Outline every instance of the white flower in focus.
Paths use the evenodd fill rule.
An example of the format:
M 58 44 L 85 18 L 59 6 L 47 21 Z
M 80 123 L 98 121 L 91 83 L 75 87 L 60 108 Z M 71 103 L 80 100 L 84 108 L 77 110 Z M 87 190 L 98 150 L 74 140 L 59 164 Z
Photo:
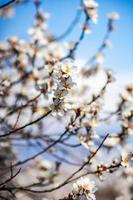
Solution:
M 63 72 L 70 74 L 72 73 L 72 67 L 68 65 L 63 65 L 61 68 Z
M 71 60 L 65 60 L 64 62 L 60 62 L 55 64 L 52 72 L 52 76 L 55 81 L 56 84 L 56 88 L 54 90 L 53 104 L 51 105 L 52 113 L 53 114 L 54 112 L 54 115 L 58 113 L 58 114 L 62 116 L 64 113 L 64 112 L 68 110 L 64 103 L 65 102 L 65 98 L 68 94 L 70 89 L 72 88 L 75 83 L 72 80 L 71 75 L 70 77 L 69 73 L 74 66 Z
M 97 190 L 97 188 L 94 182 L 95 181 L 90 181 L 90 179 L 86 177 L 86 178 L 81 177 L 81 178 L 76 181 L 77 182 L 73 184 L 73 193 L 76 195 L 78 195 L 78 197 L 81 195 L 82 196 L 83 194 L 83 197 L 86 197 L 87 200 L 95 200 L 96 198 L 95 199 L 95 194 L 94 194 Z M 86 199 L 84 198 L 79 198 L 80 199 Z
M 110 20 L 119 20 L 120 19 L 120 15 L 116 12 L 112 12 L 107 15 Z
M 75 83 L 73 82 L 71 77 L 69 76 L 70 77 L 62 78 L 62 79 L 60 83 L 60 86 L 61 88 L 70 89 L 74 86 Z
M 61 98 L 67 95 L 68 93 L 68 91 L 63 89 L 56 89 L 54 93 L 55 96 L 59 98 Z
M 61 63 L 61 70 L 65 73 L 70 74 L 68 75 L 72 74 L 72 73 L 75 69 L 75 67 L 72 60 L 71 59 L 67 59 Z

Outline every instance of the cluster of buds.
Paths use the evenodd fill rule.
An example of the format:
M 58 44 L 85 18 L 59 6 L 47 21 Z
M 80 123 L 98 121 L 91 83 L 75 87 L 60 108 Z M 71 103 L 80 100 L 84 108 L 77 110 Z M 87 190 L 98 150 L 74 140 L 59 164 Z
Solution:
M 112 164 L 105 164 L 107 163 L 103 164 L 105 163 L 98 164 L 96 170 L 96 174 L 99 178 L 102 182 L 105 178 L 104 175 L 105 171 L 107 173 L 112 173 L 118 169 L 121 165 L 121 161 L 118 159 L 113 159 L 111 163 Z
M 103 179 L 103 172 L 107 172 L 108 171 L 108 167 L 110 167 L 106 164 L 100 164 L 97 166 L 97 170 L 96 175 L 101 179 Z

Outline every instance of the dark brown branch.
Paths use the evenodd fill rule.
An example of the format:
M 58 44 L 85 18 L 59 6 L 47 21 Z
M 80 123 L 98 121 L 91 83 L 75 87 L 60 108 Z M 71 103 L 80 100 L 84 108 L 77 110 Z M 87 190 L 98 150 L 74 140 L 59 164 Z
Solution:
M 52 111 L 51 110 L 49 111 L 38 118 L 20 127 L 10 131 L 11 132 L 6 133 L 2 135 L 0 135 L 0 139 L 2 137 L 7 137 L 7 136 L 11 135 L 11 134 L 24 129 L 25 128 L 34 124 L 38 122 L 50 114 Z
M 82 170 L 85 166 L 89 164 L 91 160 L 92 160 L 103 145 L 105 141 L 109 135 L 110 134 L 107 134 L 102 141 L 96 150 L 93 154 L 89 156 L 88 160 L 84 163 L 83 164 L 82 166 L 71 175 L 62 183 L 57 186 L 50 189 L 43 190 L 39 191 L 37 190 L 29 189 L 22 187 L 12 187 L 12 191 L 13 190 L 15 189 L 29 192 L 36 193 L 46 193 L 54 191 L 61 188 L 62 187 L 71 182 L 73 177 Z
M 11 174 L 10 178 L 6 180 L 2 183 L 0 183 L 0 187 L 1 186 L 5 185 L 14 179 L 20 172 L 21 168 L 13 175 L 12 172 L 12 168 L 11 170 Z M 1 191 L 1 187 L 0 189 Z
M 8 1 L 8 2 L 1 5 L 0 4 L 0 9 L 4 8 L 11 5 L 12 4 L 16 2 L 16 0 L 12 0 Z

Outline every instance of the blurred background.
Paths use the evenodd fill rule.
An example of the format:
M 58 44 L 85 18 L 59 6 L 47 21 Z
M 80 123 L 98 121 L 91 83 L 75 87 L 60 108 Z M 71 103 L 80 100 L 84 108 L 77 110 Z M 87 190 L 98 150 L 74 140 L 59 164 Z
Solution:
M 112 106 L 112 102 L 115 98 L 115 93 L 118 93 L 119 89 L 123 87 L 124 85 L 132 82 L 133 78 L 133 20 L 133 0 L 112 0 L 108 1 L 102 0 L 98 0 L 99 6 L 99 15 L 98 24 L 91 24 L 92 34 L 87 34 L 82 42 L 76 52 L 76 62 L 80 65 L 84 64 L 87 60 L 95 54 L 98 48 L 102 44 L 107 28 L 107 22 L 108 24 L 107 14 L 113 11 L 117 11 L 120 16 L 120 20 L 116 22 L 117 30 L 111 34 L 110 40 L 111 42 L 111 48 L 107 48 L 105 52 L 106 60 L 105 58 L 104 67 L 113 71 L 114 75 L 117 79 L 117 84 L 113 88 L 113 90 L 109 91 L 107 96 L 109 97 L 108 101 L 108 105 Z M 25 3 L 19 4 L 15 6 L 15 11 L 11 18 L 0 18 L 0 40 L 5 40 L 13 36 L 26 40 L 30 39 L 28 33 L 27 35 L 27 30 L 32 26 L 34 17 L 36 13 L 36 10 L 32 0 L 29 0 Z M 50 14 L 48 21 L 48 30 L 56 37 L 60 36 L 69 26 L 75 17 L 80 5 L 80 0 L 42 0 L 41 8 L 46 12 Z M 73 42 L 80 36 L 83 20 L 82 14 L 81 17 L 77 24 L 71 33 L 61 40 L 62 43 L 67 42 Z M 108 188 L 104 194 L 100 194 L 101 198 L 98 200 L 104 200 L 110 193 L 113 196 L 114 189 L 112 185 L 112 181 L 116 181 L 114 174 L 114 177 L 106 183 Z M 105 130 L 109 132 L 115 132 L 119 128 L 117 123 L 113 124 L 102 127 L 101 126 L 99 132 L 104 132 Z M 24 148 L 21 156 L 25 158 L 28 149 Z M 28 155 L 33 154 L 37 151 L 35 149 L 31 149 L 28 153 Z M 9 0 L 0 0 L 0 5 L 1 5 Z M 64 175 L 69 168 L 67 165 L 67 169 L 64 169 Z M 89 153 L 80 150 L 80 153 Z M 125 188 L 124 183 L 122 188 Z M 119 185 L 117 190 L 120 190 Z M 100 78 L 99 81 L 103 81 Z M 105 186 L 103 184 L 103 189 Z

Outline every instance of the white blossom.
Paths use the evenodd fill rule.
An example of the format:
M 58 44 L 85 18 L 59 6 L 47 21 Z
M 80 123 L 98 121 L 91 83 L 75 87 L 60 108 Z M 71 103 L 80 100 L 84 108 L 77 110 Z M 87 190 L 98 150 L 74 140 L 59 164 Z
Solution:
M 87 200 L 95 200 L 96 198 L 95 199 L 95 194 L 94 194 L 97 190 L 97 188 L 94 182 L 95 181 L 90 181 L 90 179 L 86 177 L 84 178 L 82 177 L 76 181 L 77 182 L 73 184 L 73 193 L 77 195 L 81 195 L 82 197 L 82 194 L 84 198 L 85 196 Z M 80 199 L 82 199 L 81 197 Z

